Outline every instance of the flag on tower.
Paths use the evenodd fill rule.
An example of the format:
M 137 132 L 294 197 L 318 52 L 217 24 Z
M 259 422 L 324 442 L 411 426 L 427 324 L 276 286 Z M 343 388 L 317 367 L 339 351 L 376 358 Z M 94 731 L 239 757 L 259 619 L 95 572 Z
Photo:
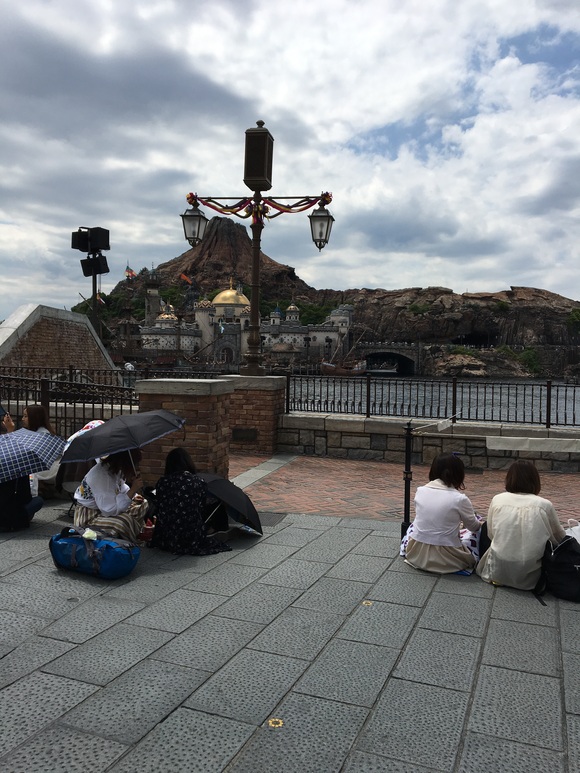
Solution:
M 127 279 L 131 279 L 136 277 L 137 276 L 136 272 L 127 265 L 125 271 L 125 276 Z
M 99 292 L 97 292 L 97 301 L 102 304 L 105 305 L 106 305 L 106 301 L 104 300 Z

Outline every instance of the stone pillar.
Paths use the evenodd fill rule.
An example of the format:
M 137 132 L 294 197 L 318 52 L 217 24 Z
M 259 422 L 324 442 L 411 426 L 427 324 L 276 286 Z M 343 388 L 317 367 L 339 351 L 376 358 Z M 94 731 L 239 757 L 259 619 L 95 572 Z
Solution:
M 286 378 L 282 376 L 258 377 L 235 376 L 222 377 L 232 384 L 234 391 L 230 404 L 230 425 L 231 431 L 230 450 L 238 452 L 249 452 L 263 454 L 274 454 L 277 449 L 277 435 L 279 418 L 285 412 L 285 398 Z
M 143 449 L 142 474 L 145 485 L 154 485 L 163 472 L 167 453 L 173 448 L 183 446 L 190 453 L 198 471 L 215 473 L 228 479 L 229 465 L 230 418 L 231 401 L 234 390 L 233 384 L 226 380 L 153 379 L 137 381 L 135 387 L 139 400 L 139 412 L 162 408 L 170 411 L 186 419 L 184 427 L 148 445 Z

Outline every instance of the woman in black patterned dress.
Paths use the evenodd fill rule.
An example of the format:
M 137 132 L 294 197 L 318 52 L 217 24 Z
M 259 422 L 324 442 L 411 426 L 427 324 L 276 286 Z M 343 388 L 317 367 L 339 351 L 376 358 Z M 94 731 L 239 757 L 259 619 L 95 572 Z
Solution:
M 205 481 L 195 474 L 195 466 L 188 452 L 180 447 L 169 452 L 166 459 L 165 474 L 158 482 L 156 488 L 157 516 L 152 546 L 178 554 L 207 555 L 232 550 L 229 546 L 207 535 L 204 520 L 207 485 Z

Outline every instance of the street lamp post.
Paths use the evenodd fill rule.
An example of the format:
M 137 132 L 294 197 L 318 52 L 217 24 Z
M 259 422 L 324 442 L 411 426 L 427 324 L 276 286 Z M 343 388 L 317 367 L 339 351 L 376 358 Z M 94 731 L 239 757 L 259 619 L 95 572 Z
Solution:
M 202 197 L 190 192 L 186 198 L 191 207 L 181 216 L 186 240 L 194 247 L 203 239 L 208 220 L 199 208 L 200 203 L 224 215 L 235 215 L 241 218 L 252 218 L 252 263 L 249 336 L 246 364 L 239 369 L 243 375 L 260 376 L 266 374 L 262 364 L 260 333 L 260 265 L 261 237 L 265 219 L 272 219 L 286 213 L 298 213 L 319 205 L 309 216 L 313 241 L 320 251 L 328 243 L 334 219 L 326 207 L 332 200 L 332 195 L 326 191 L 318 196 L 263 198 L 261 193 L 271 188 L 273 151 L 273 138 L 262 121 L 257 121 L 257 128 L 251 128 L 246 131 L 244 182 L 253 192 L 252 198 Z

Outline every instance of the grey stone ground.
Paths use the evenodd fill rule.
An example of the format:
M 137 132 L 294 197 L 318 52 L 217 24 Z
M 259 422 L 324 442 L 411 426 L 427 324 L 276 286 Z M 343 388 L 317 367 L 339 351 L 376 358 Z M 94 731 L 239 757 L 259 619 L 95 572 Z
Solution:
M 123 581 L 107 582 L 55 570 L 48 553 L 48 538 L 69 523 L 66 503 L 56 503 L 38 513 L 31 531 L 0 537 L 0 773 L 210 773 L 221 771 L 236 773 L 427 773 L 434 771 L 493 773 L 580 773 L 580 606 L 546 597 L 544 607 L 531 594 L 488 586 L 475 577 L 426 575 L 411 569 L 398 557 L 399 522 L 315 517 L 296 514 L 265 518 L 264 539 L 236 539 L 233 552 L 206 557 L 179 557 L 146 548 L 134 573 Z

